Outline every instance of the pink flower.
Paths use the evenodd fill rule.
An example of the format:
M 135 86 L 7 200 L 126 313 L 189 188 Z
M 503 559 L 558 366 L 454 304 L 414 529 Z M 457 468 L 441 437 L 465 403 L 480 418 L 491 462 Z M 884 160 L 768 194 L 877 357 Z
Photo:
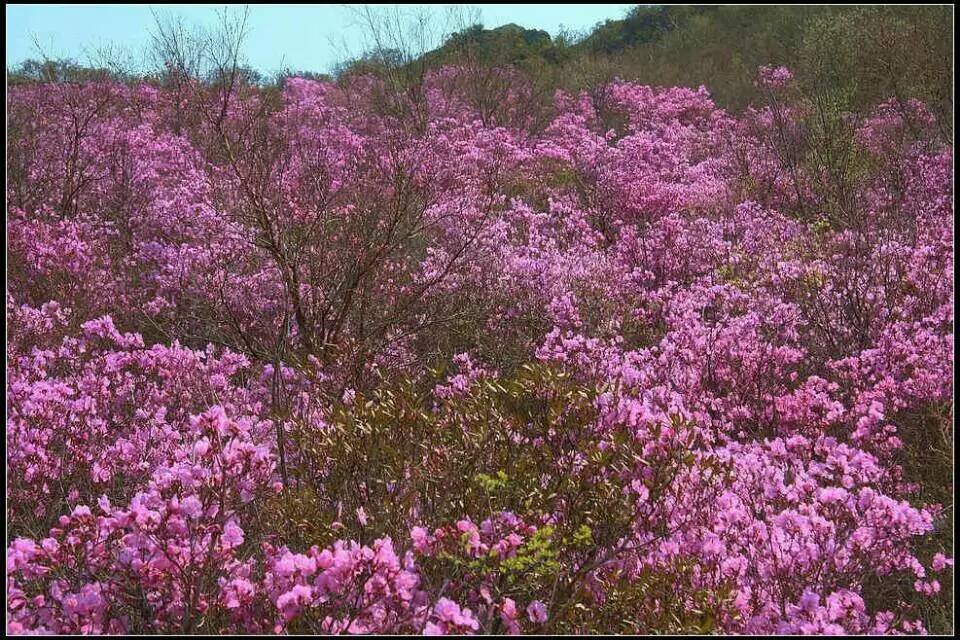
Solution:
M 541 624 L 547 621 L 548 617 L 546 605 L 541 600 L 534 600 L 527 606 L 527 613 L 530 620 L 536 624 Z
M 934 556 L 931 565 L 932 571 L 938 572 L 943 570 L 949 566 L 953 566 L 954 562 L 953 559 L 948 558 L 943 554 L 938 552 Z
M 244 539 L 244 531 L 235 522 L 231 521 L 225 525 L 222 537 L 225 546 L 229 548 L 237 547 L 243 543 Z

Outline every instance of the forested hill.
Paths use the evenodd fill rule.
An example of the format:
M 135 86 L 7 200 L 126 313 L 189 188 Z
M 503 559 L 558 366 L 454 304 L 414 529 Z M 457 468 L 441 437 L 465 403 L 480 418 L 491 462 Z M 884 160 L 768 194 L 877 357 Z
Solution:
M 488 30 L 478 26 L 454 35 L 438 50 L 426 55 L 431 62 L 449 62 L 468 42 L 478 47 L 489 62 L 515 65 L 543 73 L 558 84 L 572 89 L 599 76 L 614 76 L 654 85 L 707 86 L 720 104 L 733 109 L 741 108 L 756 98 L 753 81 L 759 65 L 782 64 L 793 69 L 801 81 L 837 90 L 850 108 L 873 104 L 884 96 L 917 97 L 935 106 L 944 116 L 952 113 L 952 8 L 948 6 L 906 7 L 794 6 L 673 6 L 638 5 L 625 18 L 604 21 L 585 34 L 563 33 L 554 39 L 543 31 L 510 25 Z
M 760 65 L 788 65 L 806 89 L 828 90 L 840 109 L 860 110 L 892 96 L 902 99 L 919 98 L 929 105 L 945 123 L 953 118 L 952 6 L 687 6 L 637 5 L 623 18 L 606 20 L 587 32 L 564 31 L 553 37 L 543 30 L 510 24 L 487 30 L 481 23 L 457 30 L 436 49 L 422 53 L 400 52 L 389 47 L 408 43 L 388 42 L 386 46 L 339 65 L 337 76 L 357 72 L 382 71 L 384 67 L 414 67 L 418 73 L 404 75 L 416 83 L 422 70 L 465 61 L 492 67 L 514 66 L 533 74 L 546 97 L 555 89 L 580 90 L 617 78 L 658 86 L 707 86 L 719 106 L 738 111 L 757 99 L 754 77 Z M 106 72 L 65 61 L 29 62 L 7 72 L 9 85 L 41 79 L 83 78 Z M 313 69 L 287 71 L 274 78 L 249 69 L 249 79 L 264 85 L 295 75 L 318 78 L 329 77 Z

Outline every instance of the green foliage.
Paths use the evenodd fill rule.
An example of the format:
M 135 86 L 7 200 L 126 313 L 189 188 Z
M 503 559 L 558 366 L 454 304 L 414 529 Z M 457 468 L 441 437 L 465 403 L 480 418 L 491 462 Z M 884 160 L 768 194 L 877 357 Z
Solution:
M 603 575 L 602 582 L 605 597 L 602 602 L 576 599 L 556 612 L 556 626 L 566 633 L 589 633 L 596 629 L 604 629 L 610 632 L 627 634 L 648 633 L 652 627 L 659 634 L 711 634 L 717 631 L 716 618 L 731 614 L 729 590 L 723 589 L 715 593 L 691 587 L 680 595 L 662 574 L 646 571 L 634 576 L 628 576 L 618 570 Z M 678 563 L 674 576 L 690 576 L 697 570 L 693 563 Z
M 443 371 L 433 371 L 435 379 L 419 385 L 407 380 L 387 382 L 368 395 L 358 393 L 351 405 L 335 402 L 323 425 L 301 425 L 291 433 L 301 469 L 313 470 L 311 477 L 298 470 L 293 489 L 275 498 L 263 515 L 276 523 L 282 542 L 298 550 L 339 537 L 367 542 L 385 535 L 404 545 L 411 525 L 450 526 L 463 518 L 478 523 L 506 510 L 539 527 L 507 558 L 493 550 L 477 557 L 470 554 L 468 535 L 434 556 L 421 558 L 421 575 L 426 584 L 439 588 L 446 581 L 474 583 L 482 575 L 495 581 L 487 586 L 495 597 L 510 597 L 521 603 L 553 593 L 551 623 L 558 632 L 581 632 L 598 629 L 597 620 L 584 618 L 577 604 L 592 611 L 595 606 L 583 578 L 616 556 L 638 520 L 649 516 L 639 512 L 628 485 L 640 466 L 656 469 L 648 484 L 651 506 L 668 497 L 677 474 L 694 462 L 690 449 L 654 462 L 643 457 L 638 440 L 624 427 L 597 431 L 597 396 L 606 390 L 578 382 L 565 371 L 540 363 L 522 365 L 512 374 L 477 379 L 464 391 L 448 398 L 436 398 L 431 384 L 443 381 Z M 651 575 L 635 582 L 604 573 L 600 576 L 614 595 L 602 608 L 614 628 L 635 629 L 630 622 L 662 615 L 650 602 L 654 594 L 663 602 L 674 598 L 675 577 Z M 665 607 L 664 629 L 705 630 L 723 599 L 713 593 L 694 614 L 677 607 Z M 368 521 L 361 525 L 354 513 L 362 506 Z M 648 602 L 644 611 L 630 611 L 639 602 Z M 709 460 L 698 463 L 707 473 L 713 468 Z M 551 524 L 539 525 L 548 516 Z
M 906 481 L 917 484 L 919 491 L 913 499 L 916 504 L 939 504 L 943 509 L 935 523 L 935 531 L 924 538 L 918 555 L 925 563 L 937 552 L 954 557 L 955 487 L 953 437 L 954 414 L 951 402 L 929 404 L 917 410 L 897 412 L 893 417 L 900 430 L 904 443 L 899 460 Z M 910 580 L 900 585 L 897 595 L 918 609 L 926 627 L 930 633 L 952 633 L 954 608 L 953 593 L 954 571 L 945 571 L 936 575 L 941 584 L 941 591 L 932 598 L 917 594 Z M 884 597 L 883 584 L 876 584 L 874 594 L 878 600 Z
M 815 18 L 806 29 L 801 45 L 796 52 L 797 66 L 804 71 L 801 78 L 809 89 L 833 88 L 845 97 L 844 108 L 854 108 L 879 102 L 893 97 L 902 100 L 912 97 L 919 98 L 933 108 L 944 125 L 948 125 L 952 116 L 952 58 L 953 38 L 951 29 L 953 7 L 937 6 L 885 7 L 858 7 Z
M 358 394 L 354 406 L 336 405 L 322 428 L 303 426 L 291 433 L 300 454 L 312 462 L 302 467 L 325 470 L 319 477 L 297 477 L 298 486 L 312 488 L 311 497 L 327 522 L 334 521 L 339 506 L 346 527 L 353 527 L 348 516 L 361 506 L 371 515 L 370 528 L 357 534 L 405 536 L 411 510 L 418 511 L 423 522 L 443 522 L 469 515 L 479 521 L 505 508 L 519 513 L 547 512 L 566 484 L 588 480 L 558 473 L 551 486 L 541 488 L 541 479 L 563 452 L 586 451 L 596 445 L 589 428 L 595 417 L 596 390 L 580 386 L 565 374 L 540 365 L 525 365 L 516 375 L 507 378 L 478 380 L 464 396 L 437 403 L 429 388 L 404 380 L 379 389 L 368 398 Z M 541 447 L 516 446 L 514 438 L 545 440 Z M 351 488 L 351 492 L 333 496 L 325 489 L 333 486 Z
M 449 64 L 461 64 L 466 60 L 481 60 L 485 65 L 496 66 L 514 66 L 531 70 L 541 63 L 558 64 L 564 62 L 569 56 L 569 51 L 562 41 L 555 43 L 547 32 L 535 29 L 526 29 L 514 24 L 510 24 L 488 30 L 477 24 L 450 36 L 444 44 L 436 50 L 428 53 L 423 57 L 432 66 L 443 66 Z
M 504 471 L 500 470 L 493 476 L 482 473 L 478 474 L 475 478 L 478 484 L 488 493 L 494 493 L 501 489 L 506 488 L 508 481 L 508 477 Z
M 557 560 L 559 555 L 553 539 L 555 532 L 552 527 L 542 527 L 518 549 L 516 555 L 501 561 L 499 565 L 499 571 L 506 576 L 507 585 L 514 584 L 521 578 L 543 581 L 556 574 L 561 566 Z
M 42 82 L 78 83 L 104 81 L 117 81 L 122 82 L 130 79 L 122 77 L 108 69 L 100 67 L 88 67 L 70 59 L 46 60 L 39 61 L 29 58 L 14 69 L 8 69 L 7 76 L 7 84 L 11 86 Z

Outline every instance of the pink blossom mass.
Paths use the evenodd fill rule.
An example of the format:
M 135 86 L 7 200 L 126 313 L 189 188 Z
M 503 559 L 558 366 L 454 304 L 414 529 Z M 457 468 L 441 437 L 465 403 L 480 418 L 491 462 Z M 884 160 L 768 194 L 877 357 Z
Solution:
M 879 634 L 924 632 L 929 603 L 952 590 L 952 489 L 929 479 L 937 468 L 952 474 L 954 305 L 953 152 L 924 101 L 888 99 L 861 117 L 825 111 L 782 65 L 759 67 L 752 107 L 728 112 L 702 87 L 655 87 L 617 79 L 580 92 L 557 90 L 540 106 L 535 78 L 516 70 L 449 65 L 427 71 L 414 86 L 398 92 L 387 77 L 357 72 L 327 81 L 290 76 L 279 86 L 200 81 L 171 73 L 164 83 L 33 83 L 8 88 L 7 214 L 7 631 L 16 634 L 270 633 L 533 634 L 574 633 Z

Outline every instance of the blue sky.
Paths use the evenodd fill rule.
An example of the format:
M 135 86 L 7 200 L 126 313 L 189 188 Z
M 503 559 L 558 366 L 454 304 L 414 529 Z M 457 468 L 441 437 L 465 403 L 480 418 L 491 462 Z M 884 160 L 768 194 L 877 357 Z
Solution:
M 110 44 L 132 52 L 143 51 L 148 42 L 153 20 L 149 5 L 8 5 L 6 9 L 7 66 L 14 66 L 26 59 L 38 57 L 34 40 L 39 43 L 48 57 L 87 61 L 89 53 Z M 362 30 L 350 9 L 343 5 L 251 5 L 250 33 L 244 52 L 250 65 L 259 71 L 269 73 L 285 67 L 297 70 L 327 72 L 343 57 L 343 51 L 356 54 L 363 48 Z M 598 22 L 622 17 L 631 4 L 536 5 L 532 4 L 475 4 L 483 24 L 489 28 L 513 22 L 528 28 L 542 29 L 554 35 L 563 27 L 574 30 L 588 30 Z M 216 23 L 217 12 L 226 5 L 151 5 L 160 13 L 180 14 L 187 23 L 210 26 Z M 431 5 L 439 17 L 445 5 Z

